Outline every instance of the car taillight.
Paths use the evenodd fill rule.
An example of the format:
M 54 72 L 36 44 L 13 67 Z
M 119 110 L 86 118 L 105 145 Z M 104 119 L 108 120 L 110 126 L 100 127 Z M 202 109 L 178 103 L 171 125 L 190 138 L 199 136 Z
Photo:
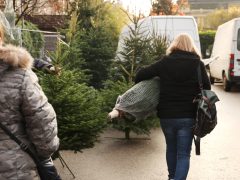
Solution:
M 230 56 L 230 62 L 232 60 L 233 62 L 234 58 L 234 54 L 231 53 Z
M 234 68 L 234 54 L 231 53 L 230 56 L 229 71 L 230 69 L 230 76 L 234 76 L 234 72 L 232 71 Z

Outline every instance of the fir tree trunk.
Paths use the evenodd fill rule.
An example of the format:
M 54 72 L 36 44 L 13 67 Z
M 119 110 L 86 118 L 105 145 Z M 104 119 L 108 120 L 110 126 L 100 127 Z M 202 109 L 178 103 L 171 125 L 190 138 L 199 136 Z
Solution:
M 128 141 L 130 138 L 130 128 L 125 128 L 125 137 Z

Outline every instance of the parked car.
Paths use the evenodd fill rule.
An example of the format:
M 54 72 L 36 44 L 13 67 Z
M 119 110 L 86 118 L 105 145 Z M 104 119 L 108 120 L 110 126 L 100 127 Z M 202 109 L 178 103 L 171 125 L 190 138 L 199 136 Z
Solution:
M 212 84 L 217 80 L 222 80 L 223 82 L 223 86 L 225 91 L 230 91 L 232 86 L 236 84 L 240 83 L 240 18 L 235 18 L 219 26 L 216 33 L 213 47 L 212 51 L 211 58 L 216 58 L 218 59 L 209 64 L 209 72 L 210 80 Z
M 139 23 L 140 28 L 139 29 L 139 33 L 146 37 L 150 36 L 154 33 L 156 35 L 163 36 L 167 38 L 167 40 L 171 42 L 176 36 L 182 33 L 186 33 L 190 35 L 193 39 L 196 45 L 200 52 L 201 52 L 200 45 L 198 30 L 196 22 L 193 16 L 150 16 L 140 20 Z M 122 58 L 121 57 L 120 53 L 123 49 L 124 43 L 124 39 L 130 36 L 130 31 L 131 31 L 129 27 L 133 28 L 134 24 L 132 23 L 128 25 L 127 25 L 123 28 L 119 38 L 117 53 L 118 57 Z

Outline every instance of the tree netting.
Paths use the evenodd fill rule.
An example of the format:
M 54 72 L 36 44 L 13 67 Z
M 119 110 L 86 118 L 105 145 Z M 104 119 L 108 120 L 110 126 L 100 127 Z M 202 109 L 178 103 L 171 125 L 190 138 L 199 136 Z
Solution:
M 14 38 L 11 27 L 7 19 L 6 18 L 5 14 L 0 10 L 0 24 L 4 29 L 6 31 L 3 31 L 7 34 L 5 35 L 8 36 L 12 39 L 14 39 Z
M 154 78 L 150 80 L 146 80 L 138 83 L 128 90 L 123 94 L 119 96 L 118 96 L 114 109 L 116 110 L 120 110 L 128 113 L 135 117 L 137 121 L 145 119 L 150 116 L 155 114 L 156 113 L 156 109 L 159 102 L 159 98 L 160 86 L 159 78 Z

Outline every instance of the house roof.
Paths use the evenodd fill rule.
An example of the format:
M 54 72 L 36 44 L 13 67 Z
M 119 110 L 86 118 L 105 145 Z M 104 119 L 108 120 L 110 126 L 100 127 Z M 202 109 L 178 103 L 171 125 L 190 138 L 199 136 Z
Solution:
M 30 15 L 32 16 L 28 15 L 24 17 L 24 19 L 33 23 L 37 25 L 40 30 L 47 31 L 57 31 L 58 29 L 65 28 L 67 25 L 67 23 L 70 18 L 69 16 L 65 15 Z

